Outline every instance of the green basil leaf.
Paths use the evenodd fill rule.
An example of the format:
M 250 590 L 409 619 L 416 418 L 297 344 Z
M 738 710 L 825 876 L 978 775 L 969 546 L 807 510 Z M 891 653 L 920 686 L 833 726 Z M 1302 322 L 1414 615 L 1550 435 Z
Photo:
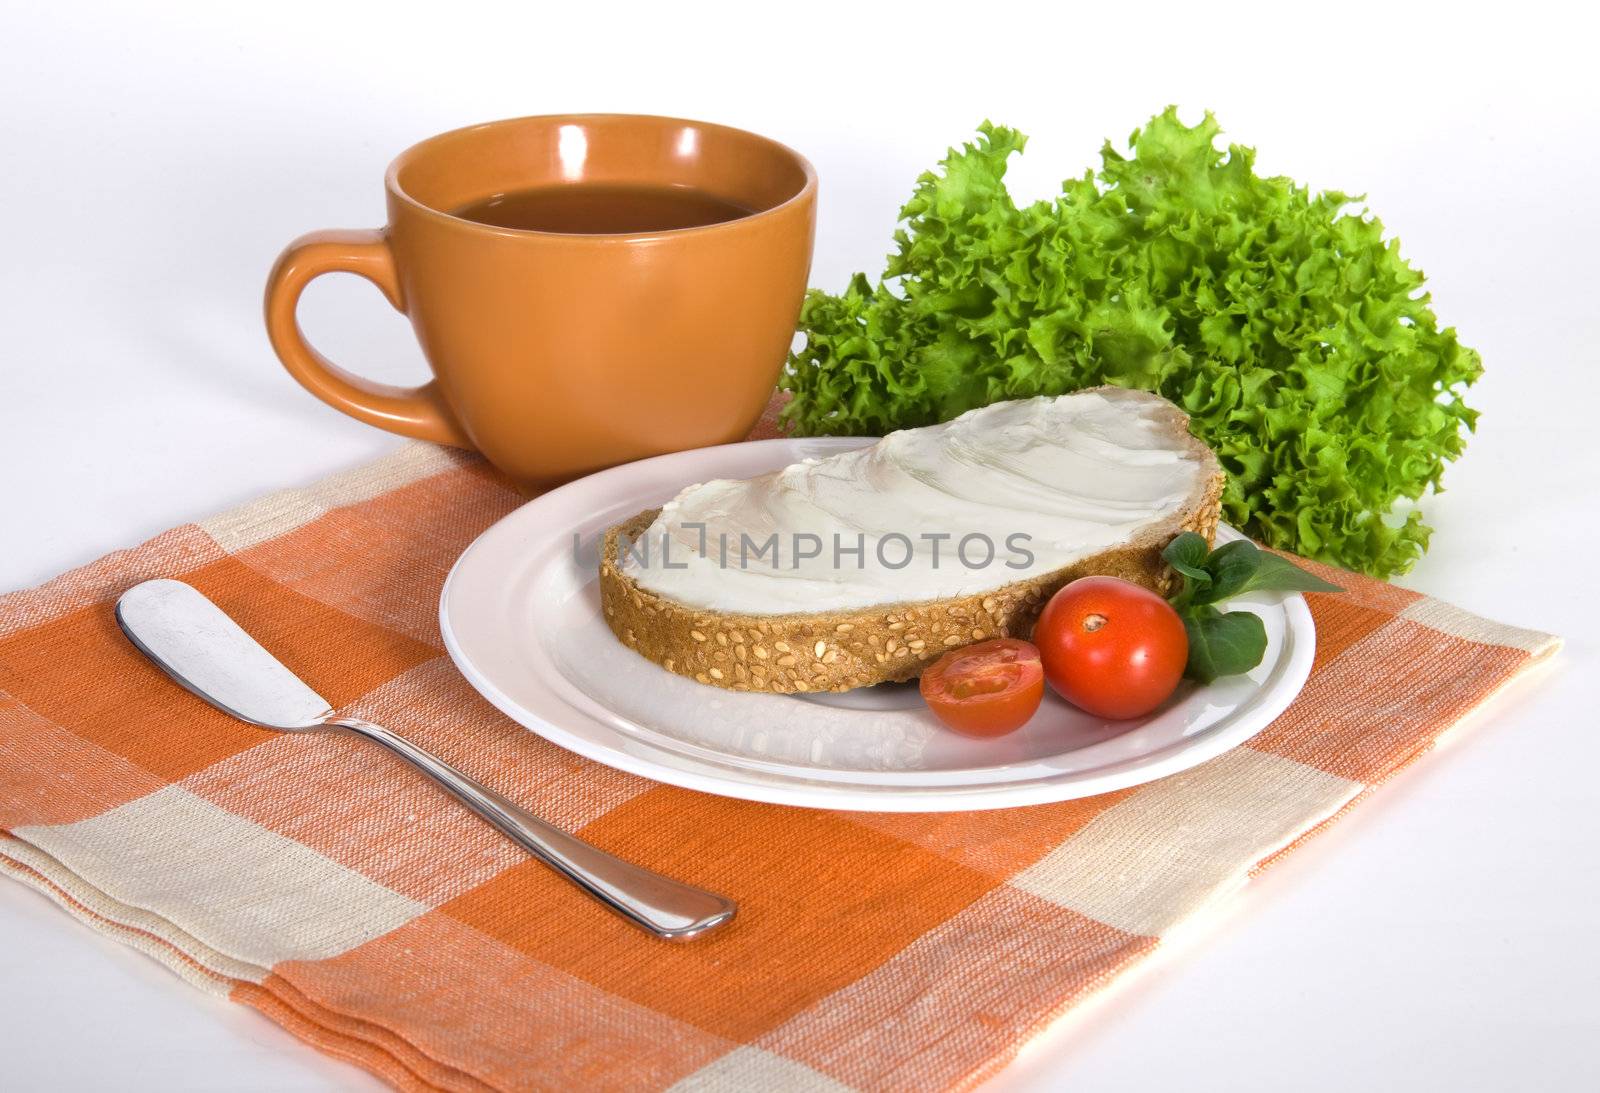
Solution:
M 1205 568 L 1211 576 L 1210 586 L 1196 600 L 1206 603 L 1219 602 L 1239 593 L 1248 586 L 1257 573 L 1263 554 L 1250 540 L 1236 540 L 1213 550 L 1205 562 Z
M 1207 685 L 1222 676 L 1241 673 L 1259 665 L 1268 642 L 1262 620 L 1251 612 L 1237 611 L 1224 614 L 1211 607 L 1203 606 L 1184 613 L 1183 619 L 1189 642 L 1188 659 L 1185 676 Z
M 1258 550 L 1259 559 L 1256 568 L 1245 584 L 1230 594 L 1235 595 L 1253 591 L 1330 592 L 1339 592 L 1343 589 L 1316 576 L 1277 555 Z
M 1212 578 L 1205 566 L 1209 548 L 1205 539 L 1197 533 L 1186 531 L 1174 538 L 1162 552 L 1162 557 L 1176 572 L 1203 584 L 1209 584 Z

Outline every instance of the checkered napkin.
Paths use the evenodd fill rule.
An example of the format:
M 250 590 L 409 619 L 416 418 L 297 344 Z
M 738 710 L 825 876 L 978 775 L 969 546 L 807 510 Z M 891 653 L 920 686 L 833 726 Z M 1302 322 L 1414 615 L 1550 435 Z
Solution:
M 407 1089 L 931 1089 L 968 1086 L 1002 1066 L 1031 1035 L 1148 956 L 1174 928 L 1340 814 L 1558 644 L 1553 637 L 1489 622 L 1415 593 L 1340 572 L 1347 594 L 1309 597 L 1319 639 L 1311 680 L 1289 710 L 1250 743 L 1180 776 L 1090 799 L 987 813 L 909 815 L 826 812 L 747 803 L 660 785 L 570 755 L 499 716 L 451 668 L 436 628 L 437 595 L 448 568 L 473 537 L 522 500 L 474 456 L 418 444 L 356 471 L 169 532 L 31 590 L 0 597 L 0 869 L 44 892 L 81 921 L 158 959 L 196 987 L 255 1007 L 303 1039 Z M 238 723 L 179 690 L 117 632 L 111 603 L 127 585 L 161 575 L 197 585 L 341 710 L 389 725 L 543 816 L 618 855 L 739 900 L 734 924 L 690 944 L 659 943 L 583 896 L 382 750 L 338 734 L 276 735 Z

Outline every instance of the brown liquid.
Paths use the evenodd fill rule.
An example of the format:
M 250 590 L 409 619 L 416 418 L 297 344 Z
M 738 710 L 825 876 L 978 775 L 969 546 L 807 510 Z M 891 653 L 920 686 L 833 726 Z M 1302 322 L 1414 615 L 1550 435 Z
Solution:
M 724 222 L 749 215 L 753 210 L 699 190 L 680 186 L 572 183 L 527 189 L 494 195 L 455 209 L 452 215 L 483 224 L 512 229 L 573 234 L 608 234 L 649 232 L 696 227 Z

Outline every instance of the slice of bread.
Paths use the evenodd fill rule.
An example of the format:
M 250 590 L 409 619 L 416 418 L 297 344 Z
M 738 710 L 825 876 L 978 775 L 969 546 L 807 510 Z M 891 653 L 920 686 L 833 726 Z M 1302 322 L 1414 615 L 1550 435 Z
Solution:
M 1223 475 L 1212 451 L 1188 432 L 1188 416 L 1173 405 L 1160 406 L 1160 423 L 1177 446 L 1203 467 L 1189 498 L 1173 512 L 1136 530 L 1124 543 L 1063 567 L 970 595 L 917 602 L 885 603 L 855 610 L 773 615 L 734 614 L 691 606 L 641 587 L 624 569 L 625 544 L 641 540 L 661 510 L 647 510 L 608 530 L 602 545 L 599 577 L 602 605 L 607 624 L 623 644 L 670 671 L 705 684 L 734 690 L 782 693 L 837 691 L 914 678 L 948 650 L 993 637 L 1028 637 L 1045 602 L 1064 584 L 1085 575 L 1114 575 L 1166 595 L 1176 579 L 1160 553 L 1179 532 L 1194 531 L 1212 541 L 1219 514 Z

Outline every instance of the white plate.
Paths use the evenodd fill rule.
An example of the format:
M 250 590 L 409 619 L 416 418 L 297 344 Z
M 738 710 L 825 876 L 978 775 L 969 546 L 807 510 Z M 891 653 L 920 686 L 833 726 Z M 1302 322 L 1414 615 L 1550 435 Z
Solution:
M 1314 625 L 1302 598 L 1246 597 L 1233 602 L 1262 616 L 1270 643 L 1256 670 L 1203 688 L 1185 685 L 1160 711 L 1137 721 L 1104 723 L 1051 696 L 1027 727 L 1000 740 L 972 740 L 944 730 L 923 707 L 914 684 L 890 685 L 841 695 L 797 696 L 739 693 L 703 686 L 665 671 L 618 643 L 600 616 L 594 549 L 605 528 L 669 498 L 687 484 L 717 477 L 749 477 L 806 457 L 821 457 L 871 442 L 858 437 L 759 441 L 671 454 L 603 471 L 532 500 L 485 531 L 460 557 L 442 589 L 441 626 L 448 652 L 470 683 L 507 716 L 562 747 L 613 767 L 678 786 L 750 800 L 814 807 L 876 811 L 957 811 L 1030 805 L 1083 797 L 1143 783 L 1190 768 L 1251 738 L 1287 707 L 1309 674 L 1314 648 Z

